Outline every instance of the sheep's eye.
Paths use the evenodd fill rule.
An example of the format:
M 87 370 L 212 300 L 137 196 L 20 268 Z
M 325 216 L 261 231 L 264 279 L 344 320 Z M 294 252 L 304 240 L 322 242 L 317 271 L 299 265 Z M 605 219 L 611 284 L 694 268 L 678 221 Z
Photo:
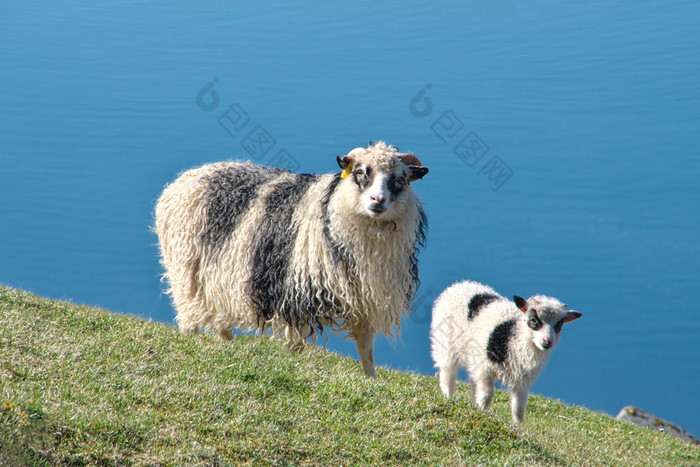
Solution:
M 354 171 L 355 175 L 356 175 L 360 176 L 365 174 L 365 173 L 364 169 L 360 168 L 359 168 Z
M 405 177 L 398 177 L 396 180 L 397 185 L 399 185 L 401 186 L 406 184 L 406 180 Z

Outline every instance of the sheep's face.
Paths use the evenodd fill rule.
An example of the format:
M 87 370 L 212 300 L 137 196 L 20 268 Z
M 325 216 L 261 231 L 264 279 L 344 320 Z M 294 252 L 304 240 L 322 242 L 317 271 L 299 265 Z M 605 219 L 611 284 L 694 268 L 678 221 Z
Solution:
M 341 176 L 354 185 L 358 198 L 358 213 L 381 220 L 390 219 L 400 210 L 401 200 L 413 194 L 409 183 L 420 179 L 428 173 L 428 168 L 422 166 L 419 160 L 411 154 L 401 154 L 393 147 L 381 142 L 371 145 L 366 148 L 356 148 L 347 155 L 342 157 L 338 156 L 338 162 L 343 172 Z
M 560 339 L 563 324 L 573 321 L 581 317 L 581 313 L 574 311 L 567 311 L 567 306 L 555 298 L 539 295 L 526 300 L 518 296 L 514 297 L 515 304 L 524 314 L 523 318 L 531 335 L 532 343 L 538 348 L 543 351 L 553 348 Z

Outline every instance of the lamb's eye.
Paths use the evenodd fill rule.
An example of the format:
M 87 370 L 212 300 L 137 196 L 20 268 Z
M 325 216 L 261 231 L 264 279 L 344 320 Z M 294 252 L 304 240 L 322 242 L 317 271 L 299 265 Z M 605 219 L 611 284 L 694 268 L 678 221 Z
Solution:
M 396 180 L 397 185 L 401 186 L 406 184 L 406 179 L 403 177 L 398 177 Z
M 354 171 L 355 175 L 356 175 L 360 176 L 365 174 L 365 173 L 364 169 L 360 168 L 359 168 Z
M 536 316 L 531 316 L 528 321 L 528 325 L 531 329 L 536 330 L 538 330 L 542 325 L 542 323 L 540 319 Z

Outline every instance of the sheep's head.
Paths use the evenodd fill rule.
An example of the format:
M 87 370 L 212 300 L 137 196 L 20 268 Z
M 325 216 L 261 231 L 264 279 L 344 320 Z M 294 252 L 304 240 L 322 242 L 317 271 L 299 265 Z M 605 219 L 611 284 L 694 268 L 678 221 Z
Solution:
M 428 167 L 423 167 L 418 158 L 411 154 L 399 153 L 397 149 L 383 142 L 375 142 L 364 148 L 355 148 L 346 155 L 337 157 L 338 164 L 343 171 L 341 176 L 355 185 L 360 201 L 361 212 L 371 217 L 380 219 L 391 218 L 394 207 L 401 199 L 412 195 L 411 183 L 424 177 L 429 171 Z
M 523 318 L 532 334 L 532 343 L 541 350 L 545 351 L 551 348 L 559 341 L 563 324 L 573 321 L 581 317 L 583 315 L 576 311 L 567 311 L 567 305 L 554 298 L 541 295 L 531 297 L 527 300 L 517 296 L 513 297 L 516 305 L 524 314 Z

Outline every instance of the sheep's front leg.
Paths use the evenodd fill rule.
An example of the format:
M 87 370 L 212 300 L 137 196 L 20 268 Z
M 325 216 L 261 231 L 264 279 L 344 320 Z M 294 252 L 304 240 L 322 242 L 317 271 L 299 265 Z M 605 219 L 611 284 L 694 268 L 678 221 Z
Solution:
M 488 410 L 493 400 L 495 390 L 494 386 L 495 382 L 495 377 L 488 373 L 484 373 L 470 377 L 470 383 L 473 401 L 482 410 Z
M 439 368 L 438 374 L 440 387 L 444 395 L 448 398 L 455 394 L 456 385 L 456 381 L 458 370 L 458 364 L 455 362 L 450 362 Z
M 374 334 L 366 323 L 360 323 L 352 329 L 351 335 L 356 341 L 358 351 L 366 376 L 373 378 L 376 378 L 376 374 L 373 351 L 374 341 Z
M 525 384 L 512 389 L 511 392 L 511 404 L 512 418 L 515 423 L 523 423 L 525 412 L 528 399 L 529 385 Z
M 304 350 L 305 346 L 305 341 L 304 336 L 309 334 L 309 330 L 308 326 L 304 326 L 301 330 L 299 330 L 292 326 L 287 325 L 284 332 L 287 342 L 287 346 L 290 351 L 296 353 L 300 353 Z

